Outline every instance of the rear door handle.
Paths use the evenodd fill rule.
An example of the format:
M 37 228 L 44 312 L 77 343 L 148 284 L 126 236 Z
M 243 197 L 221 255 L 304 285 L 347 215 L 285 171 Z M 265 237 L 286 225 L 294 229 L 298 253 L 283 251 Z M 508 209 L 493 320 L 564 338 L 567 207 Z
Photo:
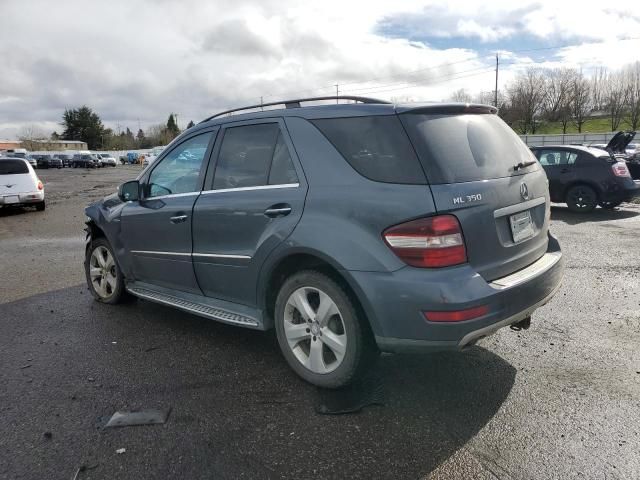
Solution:
M 181 223 L 187 220 L 188 216 L 185 214 L 180 215 L 174 216 L 170 218 L 171 223 L 176 224 Z
M 292 209 L 290 205 L 286 204 L 277 204 L 265 210 L 264 215 L 273 218 L 281 216 L 285 216 L 291 213 Z

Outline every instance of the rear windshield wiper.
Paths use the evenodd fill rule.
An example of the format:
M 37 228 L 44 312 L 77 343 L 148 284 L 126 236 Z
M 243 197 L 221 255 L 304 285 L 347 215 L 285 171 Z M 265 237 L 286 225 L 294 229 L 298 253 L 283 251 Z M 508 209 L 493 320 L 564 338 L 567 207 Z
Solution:
M 526 162 L 521 162 L 517 164 L 513 167 L 514 169 L 514 171 L 518 171 L 520 169 L 526 168 L 533 165 L 537 163 L 536 161 L 530 161 Z

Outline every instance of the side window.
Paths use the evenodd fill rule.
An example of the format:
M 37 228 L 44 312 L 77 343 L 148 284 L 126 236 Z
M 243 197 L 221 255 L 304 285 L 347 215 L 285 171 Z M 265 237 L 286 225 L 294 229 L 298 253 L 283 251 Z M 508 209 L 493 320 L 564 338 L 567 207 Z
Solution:
M 281 132 L 279 132 L 275 148 L 271 167 L 268 180 L 269 185 L 293 184 L 298 182 L 298 178 L 288 149 Z
M 297 179 L 289 153 L 277 123 L 270 123 L 226 128 L 214 175 L 213 189 L 222 189 L 261 186 L 269 184 L 296 183 Z
M 578 154 L 574 152 L 566 152 L 566 160 L 568 165 L 572 165 L 575 164 L 578 158 Z
M 414 184 L 426 184 L 426 179 L 409 139 L 396 115 L 383 116 L 319 119 L 311 121 L 333 145 L 349 164 L 361 175 L 375 181 L 391 183 Z
M 553 151 L 551 150 L 543 150 L 540 154 L 539 158 L 542 165 L 547 166 L 570 165 L 575 164 L 578 157 L 578 153 L 562 150 Z
M 193 192 L 199 190 L 198 181 L 201 168 L 209 142 L 213 133 L 209 132 L 194 137 L 180 144 L 161 160 L 151 173 L 148 180 L 146 196 L 149 198 L 166 195 Z
M 542 150 L 539 155 L 539 159 L 542 166 L 555 166 L 559 164 L 560 153 L 556 151 Z

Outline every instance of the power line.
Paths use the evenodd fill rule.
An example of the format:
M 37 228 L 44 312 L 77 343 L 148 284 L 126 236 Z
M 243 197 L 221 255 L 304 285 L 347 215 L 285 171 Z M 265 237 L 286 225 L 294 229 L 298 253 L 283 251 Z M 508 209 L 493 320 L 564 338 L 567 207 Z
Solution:
M 419 87 L 422 86 L 428 86 L 435 85 L 453 80 L 458 80 L 458 79 L 471 77 L 493 72 L 493 67 L 487 67 L 482 71 L 468 74 L 455 77 L 452 77 L 437 81 L 430 81 L 399 87 L 392 88 L 373 91 L 367 93 L 372 94 L 381 93 Z
M 460 71 L 461 72 L 454 72 L 443 75 L 440 75 L 429 79 L 400 82 L 392 83 L 392 84 L 372 86 L 353 89 L 347 89 L 351 92 L 357 92 L 380 89 L 381 88 L 392 87 L 404 85 L 408 85 L 423 84 L 431 80 L 436 80 L 441 78 L 445 78 L 463 73 L 481 70 L 487 68 L 487 64 L 473 69 Z
M 443 68 L 449 66 L 475 61 L 479 61 L 489 56 L 481 56 L 458 61 L 429 66 L 414 70 L 388 76 L 379 77 L 375 77 L 367 80 L 342 83 L 340 85 L 341 87 L 349 85 L 353 85 L 369 83 L 371 82 L 385 80 L 416 74 L 427 70 Z M 285 92 L 273 94 L 266 94 L 264 97 L 280 95 L 278 96 L 295 95 L 301 93 L 312 92 L 320 90 L 326 90 L 335 88 L 335 84 L 331 84 L 322 87 L 318 87 L 296 91 L 290 92 Z
M 422 86 L 427 86 L 445 82 L 474 76 L 486 73 L 493 70 L 493 66 L 484 65 L 484 66 L 472 69 L 434 77 L 418 82 L 406 82 L 388 86 L 394 88 L 382 88 L 387 86 L 370 87 L 366 93 L 378 93 L 417 87 Z M 505 64 L 516 63 L 514 62 L 510 62 Z

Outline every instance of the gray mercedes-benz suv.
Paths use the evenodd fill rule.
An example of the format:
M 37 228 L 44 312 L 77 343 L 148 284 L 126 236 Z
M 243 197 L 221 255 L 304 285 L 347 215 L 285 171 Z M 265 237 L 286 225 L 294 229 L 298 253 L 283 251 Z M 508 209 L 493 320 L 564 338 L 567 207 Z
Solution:
M 461 104 L 394 105 L 380 100 L 343 96 L 357 103 L 301 106 L 307 99 L 242 108 L 212 116 L 179 136 L 134 180 L 121 185 L 117 193 L 89 206 L 85 268 L 89 288 L 99 302 L 116 303 L 131 295 L 223 322 L 259 330 L 275 329 L 285 359 L 302 378 L 321 387 L 345 386 L 372 364 L 378 351 L 397 352 L 460 349 L 506 325 L 527 329 L 533 311 L 550 300 L 559 286 L 564 268 L 559 244 L 548 231 L 550 208 L 546 175 L 530 151 L 490 106 Z

